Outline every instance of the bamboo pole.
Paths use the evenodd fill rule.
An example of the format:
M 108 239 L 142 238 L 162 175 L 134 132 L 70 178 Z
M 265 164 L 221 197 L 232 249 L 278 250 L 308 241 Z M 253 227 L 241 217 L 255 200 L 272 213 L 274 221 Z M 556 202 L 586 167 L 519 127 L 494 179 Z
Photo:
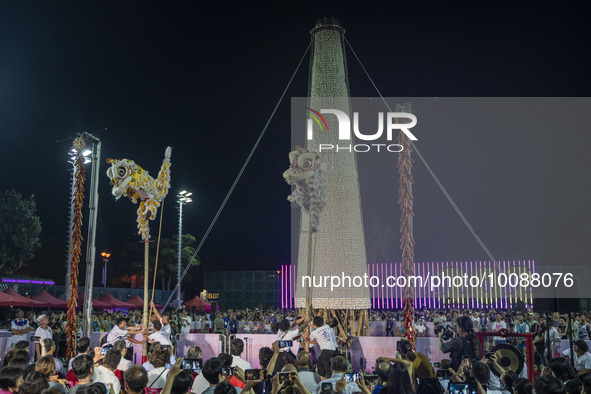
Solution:
M 149 262 L 149 238 L 146 238 L 145 242 L 144 253 L 144 292 L 143 317 L 144 327 L 147 331 L 149 328 L 148 303 L 148 294 Z M 142 362 L 147 362 L 147 346 L 144 344 L 142 352 Z

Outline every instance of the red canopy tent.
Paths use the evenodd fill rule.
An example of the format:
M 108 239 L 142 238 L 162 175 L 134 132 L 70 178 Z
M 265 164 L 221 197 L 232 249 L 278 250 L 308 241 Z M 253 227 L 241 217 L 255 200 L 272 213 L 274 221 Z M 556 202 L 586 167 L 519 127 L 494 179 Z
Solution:
M 93 304 L 93 308 L 104 309 L 112 309 L 109 305 L 96 299 L 92 299 Z M 82 308 L 84 304 L 84 291 L 81 291 L 78 296 L 77 300 L 78 308 Z
M 35 300 L 44 304 L 43 306 L 52 308 L 65 309 L 68 307 L 66 302 L 55 297 L 50 294 L 47 290 L 43 289 L 41 292 L 31 298 L 31 299 Z
M 98 299 L 99 301 L 109 305 L 110 308 L 115 309 L 115 308 L 120 309 L 136 309 L 137 305 L 121 301 L 112 296 L 110 293 L 106 293 L 106 294 Z
M 28 307 L 45 307 L 42 303 L 23 296 L 22 296 L 12 288 L 9 288 L 3 292 L 5 294 L 11 297 L 20 301 L 19 305 L 13 303 L 9 304 L 15 306 Z
M 186 309 L 191 309 L 194 307 L 196 311 L 197 310 L 204 310 L 207 312 L 211 312 L 211 304 L 202 300 L 199 296 L 195 296 L 194 298 L 188 301 L 183 304 L 184 305 Z
M 127 304 L 131 304 L 136 306 L 138 308 L 143 308 L 144 299 L 139 296 L 140 295 L 136 295 L 130 299 L 126 301 Z M 155 307 L 158 309 L 163 309 L 163 306 L 161 305 L 155 304 Z
M 12 296 L 3 292 L 0 292 L 0 307 L 12 306 L 15 307 L 33 307 L 33 301 L 24 297 L 18 297 Z

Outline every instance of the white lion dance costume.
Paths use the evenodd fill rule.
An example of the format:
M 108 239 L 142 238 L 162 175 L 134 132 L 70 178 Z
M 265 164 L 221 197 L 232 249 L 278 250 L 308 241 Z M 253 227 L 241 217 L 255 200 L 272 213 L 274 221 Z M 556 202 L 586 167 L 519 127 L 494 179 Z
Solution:
M 132 160 L 126 159 L 107 159 L 107 163 L 112 165 L 107 171 L 107 175 L 111 179 L 112 193 L 117 200 L 123 196 L 127 197 L 135 204 L 137 204 L 137 199 L 141 199 L 137 212 L 138 232 L 144 241 L 148 241 L 150 237 L 148 220 L 155 220 L 157 210 L 161 202 L 166 196 L 170 187 L 170 166 L 171 148 L 167 147 L 165 153 L 165 157 L 157 179 L 152 178 L 146 171 Z
M 326 182 L 323 175 L 326 171 L 326 165 L 322 162 L 318 153 L 310 151 L 297 145 L 295 150 L 289 153 L 290 164 L 290 168 L 282 174 L 288 184 L 296 186 L 291 195 L 287 197 L 293 207 L 299 206 L 310 214 L 310 220 L 311 232 L 318 232 L 319 217 L 326 204 L 326 198 L 325 194 Z

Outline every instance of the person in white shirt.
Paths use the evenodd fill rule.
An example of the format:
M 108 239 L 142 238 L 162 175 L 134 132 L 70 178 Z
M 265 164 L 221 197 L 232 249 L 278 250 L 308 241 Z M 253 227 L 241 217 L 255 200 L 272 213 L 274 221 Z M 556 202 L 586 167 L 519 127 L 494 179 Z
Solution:
M 240 357 L 243 352 L 244 348 L 244 343 L 240 338 L 236 338 L 231 341 L 230 346 L 230 354 L 232 355 L 233 361 L 231 367 L 239 366 L 243 371 L 249 369 L 253 369 L 250 363 Z
M 49 320 L 46 315 L 41 315 L 38 319 L 40 325 L 35 332 L 35 336 L 40 337 L 41 340 L 48 339 L 52 339 L 52 330 L 48 326 Z M 39 359 L 41 356 L 41 350 L 40 346 L 37 342 L 35 345 L 36 353 L 36 359 Z
M 164 387 L 169 370 L 166 366 L 169 360 L 169 353 L 167 349 L 161 348 L 157 348 L 151 353 L 150 362 L 154 368 L 148 371 L 148 383 L 146 387 L 149 394 L 152 390 L 151 389 L 160 390 Z
M 142 332 L 142 327 L 138 326 L 130 328 L 127 328 L 126 318 L 121 317 L 117 318 L 115 326 L 111 330 L 107 335 L 106 342 L 105 344 L 113 345 L 116 340 L 122 339 L 126 339 L 126 336 L 130 335 L 134 335 L 138 333 Z
M 331 327 L 324 323 L 324 319 L 317 315 L 309 325 L 315 330 L 309 334 L 309 338 L 305 339 L 306 343 L 311 344 L 318 344 L 321 350 L 321 353 L 317 363 L 318 374 L 326 378 L 331 378 L 330 363 L 331 357 L 336 353 L 337 345 L 334 331 Z
M 82 355 L 85 355 L 90 351 L 91 345 L 90 339 L 87 337 L 81 337 L 77 339 L 76 344 L 77 356 L 70 359 L 68 365 L 68 371 L 72 369 L 72 364 L 74 359 Z
M 120 370 L 120 371 L 124 372 L 128 369 L 133 365 L 132 361 L 125 359 L 127 352 L 126 344 L 124 340 L 117 340 L 113 345 L 113 350 L 119 351 L 121 354 L 121 359 L 116 369 Z
M 422 318 L 420 318 L 418 324 L 415 324 L 415 328 L 418 337 L 422 337 L 426 336 L 426 327 L 424 324 L 424 319 Z
M 120 382 L 114 372 L 117 368 L 121 359 L 121 354 L 118 350 L 110 349 L 106 354 L 104 358 L 103 365 L 97 366 L 94 370 L 94 374 L 92 378 L 92 383 L 100 382 L 104 383 L 108 385 L 111 384 L 113 389 L 114 394 L 120 394 L 121 390 Z
M 27 341 L 27 333 L 33 331 L 33 329 L 30 325 L 28 320 L 24 318 L 24 313 L 20 308 L 16 312 L 16 317 L 11 323 L 12 336 L 11 343 L 12 348 L 19 341 L 23 340 Z
M 492 330 L 496 332 L 507 329 L 507 324 L 503 321 L 502 320 L 502 316 L 498 313 L 495 318 L 495 322 L 493 322 L 492 326 Z M 496 345 L 502 344 L 506 344 L 506 339 L 502 337 L 498 336 L 495 336 L 494 338 Z
M 342 380 L 343 376 L 349 369 L 349 363 L 345 357 L 339 355 L 339 356 L 332 357 L 329 361 L 330 368 L 329 372 L 330 376 L 326 379 L 317 385 L 315 393 L 318 394 L 322 391 L 322 384 L 330 383 L 334 391 L 336 383 L 337 381 Z M 342 394 L 352 394 L 361 391 L 356 383 L 351 382 L 346 384 L 342 390 Z
M 153 343 L 157 342 L 161 344 L 163 346 L 171 346 L 172 344 L 168 337 L 163 334 L 161 330 L 162 328 L 162 324 L 158 321 L 153 324 L 154 332 L 148 336 L 147 337 L 148 342 Z
M 583 375 L 591 372 L 591 356 L 587 343 L 583 340 L 578 340 L 574 342 L 574 368 L 578 375 Z M 564 351 L 563 350 L 562 355 L 568 358 L 571 356 L 570 349 L 568 349 Z
M 182 315 L 180 319 L 181 325 L 181 333 L 190 333 L 191 325 L 192 321 L 191 317 L 187 315 L 187 311 L 186 310 L 182 312 Z
M 162 329 L 160 330 L 164 336 L 168 338 L 169 342 L 170 340 L 172 331 L 169 322 L 170 318 L 168 314 L 161 315 L 154 305 L 153 301 L 151 301 L 151 305 L 153 309 L 155 315 L 162 325 Z
M 299 329 L 298 322 L 301 323 L 303 322 L 303 318 L 297 321 L 295 325 L 291 328 L 291 322 L 287 318 L 281 321 L 278 326 L 277 341 L 296 341 L 301 336 Z M 278 357 L 275 366 L 275 371 L 281 371 L 285 365 L 290 364 L 294 364 L 296 357 L 292 351 L 291 346 L 285 346 L 280 348 Z

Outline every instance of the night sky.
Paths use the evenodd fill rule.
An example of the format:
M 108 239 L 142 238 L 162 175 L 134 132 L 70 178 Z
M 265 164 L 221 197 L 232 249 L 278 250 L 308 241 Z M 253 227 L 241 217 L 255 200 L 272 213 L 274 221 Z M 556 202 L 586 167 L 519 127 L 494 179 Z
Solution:
M 97 250 L 109 249 L 113 254 L 111 272 L 116 275 L 117 252 L 126 242 L 139 241 L 135 220 L 137 207 L 127 200 L 114 201 L 106 174 L 108 157 L 132 159 L 156 176 L 168 145 L 172 146 L 172 188 L 165 203 L 163 237 L 176 233 L 178 219 L 174 195 L 184 188 L 194 192 L 194 202 L 184 209 L 185 230 L 201 239 L 310 41 L 309 31 L 319 17 L 338 17 L 350 42 L 384 96 L 399 97 L 566 97 L 591 95 L 591 34 L 588 21 L 591 7 L 583 2 L 519 4 L 515 2 L 298 2 L 275 1 L 257 2 L 116 2 L 112 1 L 18 2 L 2 1 L 0 19 L 0 161 L 2 168 L 2 189 L 14 188 L 24 195 L 35 194 L 43 229 L 42 240 L 55 246 L 56 264 L 64 263 L 70 177 L 67 156 L 73 137 L 80 131 L 101 132 L 102 148 Z M 571 263 L 588 260 L 591 235 L 588 149 L 591 137 L 579 130 L 561 130 L 555 134 L 521 137 L 480 135 L 475 131 L 453 152 L 443 155 L 425 139 L 423 151 L 452 196 L 498 259 L 532 259 L 550 264 L 564 256 Z M 307 96 L 308 62 L 306 58 L 252 160 L 200 253 L 203 270 L 236 269 L 276 269 L 290 260 L 290 208 L 286 198 L 291 190 L 280 175 L 289 166 L 290 136 L 290 97 Z M 417 197 L 415 224 L 417 258 L 428 260 L 486 258 L 417 160 L 416 188 L 426 192 Z M 370 97 L 378 96 L 351 53 L 347 53 L 351 96 Z M 441 242 L 433 228 L 459 241 L 455 243 Z M 487 164 L 472 165 L 481 148 Z M 528 158 L 514 164 L 498 164 L 513 156 Z

